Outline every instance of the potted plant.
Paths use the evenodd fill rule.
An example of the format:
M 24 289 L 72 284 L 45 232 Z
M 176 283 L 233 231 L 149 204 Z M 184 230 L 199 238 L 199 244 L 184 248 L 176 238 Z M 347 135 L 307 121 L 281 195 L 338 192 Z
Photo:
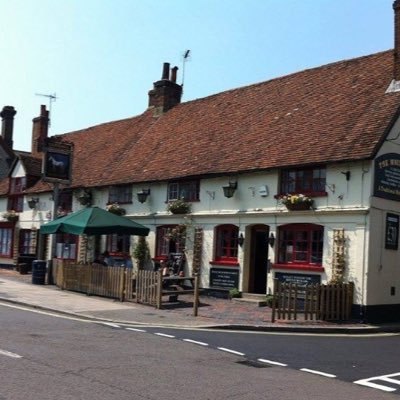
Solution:
M 191 212 L 191 205 L 188 203 L 183 199 L 176 199 L 178 200 L 170 201 L 167 206 L 167 211 L 171 212 L 173 214 L 187 214 Z
M 309 210 L 311 207 L 313 203 L 313 199 L 302 194 L 287 194 L 289 195 L 285 195 L 280 198 L 282 202 L 287 208 L 289 210 Z
M 233 288 L 229 290 L 229 297 L 230 299 L 235 298 L 241 298 L 242 296 L 240 291 L 236 288 Z
M 19 219 L 19 215 L 15 210 L 11 210 L 4 213 L 3 214 L 3 218 L 7 219 L 10 222 L 15 222 Z
M 126 214 L 126 210 L 123 208 L 117 203 L 113 203 L 106 206 L 106 210 L 114 214 L 122 216 Z

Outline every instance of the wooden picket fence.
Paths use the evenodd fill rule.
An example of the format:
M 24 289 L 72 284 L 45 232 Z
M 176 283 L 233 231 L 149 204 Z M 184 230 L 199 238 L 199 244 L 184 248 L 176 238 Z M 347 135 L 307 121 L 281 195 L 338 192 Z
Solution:
M 135 301 L 139 303 L 151 305 L 160 309 L 162 306 L 162 300 L 163 296 L 173 296 L 177 297 L 182 295 L 193 294 L 193 315 L 197 317 L 199 300 L 199 276 L 183 278 L 193 282 L 193 288 L 185 288 L 182 286 L 174 285 L 168 289 L 163 288 L 163 278 L 158 270 L 157 272 L 142 270 L 133 272 L 131 268 L 119 267 L 109 267 L 97 264 L 78 264 L 74 262 L 59 262 L 55 261 L 53 265 L 54 270 L 55 284 L 65 290 L 75 291 L 91 295 L 95 295 L 119 299 L 121 301 Z
M 199 276 L 196 272 L 193 277 L 163 277 L 160 271 L 148 271 L 142 270 L 137 272 L 136 283 L 136 302 L 154 306 L 159 309 L 162 309 L 163 296 L 169 296 L 176 299 L 182 295 L 193 295 L 193 315 L 198 316 L 199 296 L 200 291 L 199 286 Z M 173 281 L 182 279 L 181 284 L 179 285 L 174 284 L 167 287 L 163 287 L 163 283 L 170 278 Z M 192 287 L 186 287 L 183 285 L 187 281 L 192 281 Z
M 292 283 L 283 283 L 275 279 L 274 284 L 274 300 L 272 306 L 272 323 L 277 319 L 297 320 L 299 314 L 304 314 L 304 320 L 310 320 L 343 321 L 350 319 L 354 292 L 354 283 L 343 284 L 311 285 L 303 286 Z
M 116 298 L 122 301 L 133 301 L 135 297 L 136 277 L 131 268 L 119 267 L 111 267 L 95 264 L 79 264 L 64 261 L 55 265 L 55 281 L 56 285 L 63 289 L 85 293 L 89 295 L 96 295 L 105 297 Z

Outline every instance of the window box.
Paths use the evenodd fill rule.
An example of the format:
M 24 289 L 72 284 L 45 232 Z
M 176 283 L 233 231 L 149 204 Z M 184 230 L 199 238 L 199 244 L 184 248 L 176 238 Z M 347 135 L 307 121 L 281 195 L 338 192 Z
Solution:
M 168 203 L 167 207 L 167 211 L 171 212 L 173 214 L 187 214 L 191 212 L 191 205 L 185 201 L 181 200 L 177 199 L 179 200 L 172 201 Z

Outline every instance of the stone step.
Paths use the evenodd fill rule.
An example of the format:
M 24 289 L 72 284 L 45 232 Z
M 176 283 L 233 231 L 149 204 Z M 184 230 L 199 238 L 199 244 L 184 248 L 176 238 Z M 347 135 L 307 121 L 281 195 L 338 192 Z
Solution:
M 232 300 L 236 302 L 249 303 L 254 304 L 254 305 L 259 307 L 263 307 L 267 306 L 267 303 L 264 295 L 262 298 L 253 297 L 251 296 L 247 296 L 243 297 L 243 293 L 241 298 L 233 298 Z

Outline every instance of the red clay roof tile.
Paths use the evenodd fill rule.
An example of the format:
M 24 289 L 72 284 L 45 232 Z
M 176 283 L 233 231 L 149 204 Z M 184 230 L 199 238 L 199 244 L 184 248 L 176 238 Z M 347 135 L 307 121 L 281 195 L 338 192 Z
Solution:
M 73 178 L 72 187 L 97 186 L 121 183 L 167 180 L 178 178 L 263 170 L 289 166 L 366 159 L 373 157 L 400 105 L 400 93 L 385 94 L 392 77 L 392 50 L 376 54 L 331 64 L 180 104 L 161 116 L 154 117 L 151 109 L 139 116 L 99 125 L 58 137 L 74 143 Z

